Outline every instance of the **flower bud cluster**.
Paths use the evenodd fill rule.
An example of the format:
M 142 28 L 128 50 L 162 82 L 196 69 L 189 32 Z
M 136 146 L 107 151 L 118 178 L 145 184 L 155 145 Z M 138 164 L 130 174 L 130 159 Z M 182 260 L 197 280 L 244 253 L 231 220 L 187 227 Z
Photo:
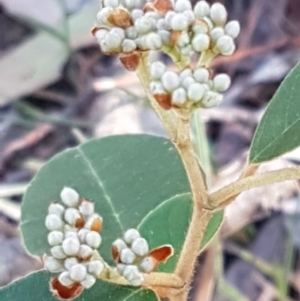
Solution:
M 178 73 L 174 71 L 168 71 L 163 63 L 159 62 L 153 62 L 150 68 L 150 73 L 151 77 L 150 90 L 157 102 L 166 110 L 173 108 L 183 108 L 189 110 L 196 108 L 210 108 L 218 105 L 222 102 L 223 98 L 222 92 L 226 91 L 230 87 L 231 81 L 229 76 L 225 74 L 221 74 L 217 75 L 211 79 L 210 73 L 208 69 L 202 67 L 195 70 L 188 68 Z
M 93 32 L 103 52 L 107 54 L 129 54 L 137 51 L 160 50 L 164 46 L 173 47 L 177 47 L 182 54 L 188 56 L 197 51 L 197 53 L 209 50 L 216 54 L 229 55 L 233 54 L 235 47 L 234 39 L 238 36 L 240 29 L 238 21 L 231 21 L 227 23 L 227 12 L 224 6 L 220 3 L 216 3 L 210 6 L 205 0 L 199 0 L 193 8 L 189 0 L 153 0 L 149 1 L 145 0 L 102 0 L 101 8 L 97 16 L 98 23 Z
M 45 222 L 45 225 L 48 231 L 49 229 L 48 240 L 51 255 L 44 256 L 44 267 L 52 273 L 57 275 L 59 281 L 64 287 L 69 287 L 76 283 L 80 284 L 83 288 L 88 289 L 94 285 L 97 277 L 101 274 L 104 269 L 104 264 L 98 260 L 93 260 L 93 252 L 98 249 L 101 243 L 101 237 L 99 233 L 102 228 L 102 219 L 94 210 L 94 204 L 90 201 L 85 199 L 81 199 L 78 193 L 73 188 L 65 187 L 61 192 L 61 199 L 62 203 L 52 203 L 49 207 Z
M 142 273 L 149 273 L 153 271 L 156 267 L 156 262 L 149 254 L 149 247 L 147 241 L 140 234 L 137 229 L 130 229 L 125 232 L 123 238 L 116 239 L 112 246 L 112 254 L 113 258 L 117 263 L 117 269 L 118 273 L 128 280 L 132 285 L 137 286 L 141 285 L 143 281 L 143 277 Z

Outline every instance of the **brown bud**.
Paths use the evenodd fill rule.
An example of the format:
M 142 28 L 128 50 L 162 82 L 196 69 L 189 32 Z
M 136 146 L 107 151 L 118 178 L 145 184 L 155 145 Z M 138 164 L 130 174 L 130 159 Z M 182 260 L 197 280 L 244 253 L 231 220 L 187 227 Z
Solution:
M 179 39 L 181 35 L 181 31 L 174 31 L 171 33 L 171 37 L 170 40 L 171 38 L 171 43 L 172 45 L 176 45 L 178 41 L 178 39 Z
M 166 110 L 170 110 L 172 108 L 171 99 L 171 95 L 167 94 L 155 94 L 154 97 L 158 103 L 162 108 Z
M 82 293 L 83 289 L 83 288 L 80 283 L 75 283 L 68 287 L 63 286 L 58 280 L 58 278 L 55 278 L 51 280 L 50 285 L 50 289 L 54 295 L 55 296 L 61 299 L 66 300 L 73 299 L 80 295 Z
M 160 247 L 159 247 L 151 251 L 150 252 L 148 256 L 154 258 L 157 262 L 161 263 L 165 262 L 173 255 L 174 251 L 172 246 L 170 245 L 165 245 Z
M 169 0 L 155 0 L 153 3 L 153 5 L 157 11 L 161 12 L 162 13 L 166 13 L 174 8 L 173 7 L 173 6 L 171 1 Z
M 78 229 L 80 229 L 84 227 L 85 222 L 83 218 L 81 217 L 82 218 L 78 218 L 75 222 L 75 227 Z
M 146 3 L 143 9 L 144 14 L 145 13 L 155 11 L 155 8 L 152 2 L 147 2 L 149 3 Z
M 120 257 L 120 253 L 117 247 L 113 245 L 111 249 L 111 253 L 112 257 L 113 258 L 115 262 L 119 262 Z
M 135 52 L 128 53 L 124 53 L 120 54 L 119 58 L 122 64 L 126 69 L 130 71 L 134 71 L 138 68 L 140 61 L 140 53 L 137 51 L 133 51 Z
M 91 229 L 92 231 L 101 232 L 103 225 L 103 223 L 101 219 L 99 218 L 95 218 L 91 226 Z
M 124 28 L 128 27 L 132 25 L 132 21 L 130 16 L 128 12 L 125 10 L 120 8 L 113 11 L 109 14 L 107 19 L 109 23 L 113 24 L 112 25 Z
M 97 32 L 99 29 L 97 26 L 94 26 L 91 30 L 92 35 L 95 36 Z

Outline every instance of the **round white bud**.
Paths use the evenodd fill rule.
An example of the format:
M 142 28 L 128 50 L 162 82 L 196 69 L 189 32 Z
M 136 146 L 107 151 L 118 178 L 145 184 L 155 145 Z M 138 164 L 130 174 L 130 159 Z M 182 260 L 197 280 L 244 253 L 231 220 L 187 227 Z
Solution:
M 65 221 L 72 226 L 75 226 L 77 220 L 81 219 L 82 217 L 78 210 L 74 208 L 69 208 L 67 209 L 66 210 L 64 216 Z
M 132 242 L 136 239 L 140 237 L 140 234 L 138 230 L 132 228 L 132 229 L 127 230 L 125 233 L 123 238 L 126 243 L 128 244 L 132 244 Z
M 131 17 L 134 22 L 139 18 L 141 18 L 144 14 L 144 12 L 140 9 L 134 9 L 133 11 L 132 9 L 131 16 Z
M 195 83 L 191 85 L 190 85 L 188 89 L 188 93 L 187 93 L 189 100 L 193 102 L 197 102 L 201 100 L 203 98 L 205 91 L 204 87 L 200 84 L 199 83 Z
M 137 19 L 134 24 L 135 28 L 139 34 L 145 34 L 151 31 L 152 27 L 152 22 L 149 18 L 141 17 Z
M 209 69 L 203 68 L 199 68 L 195 70 L 193 75 L 196 81 L 200 83 L 207 83 L 209 80 L 210 74 L 208 70 Z
M 140 264 L 140 268 L 144 273 L 148 273 L 152 272 L 154 268 L 154 264 L 153 260 L 149 257 L 147 257 L 143 259 Z
M 168 45 L 170 45 L 171 41 L 171 35 L 170 31 L 166 30 L 159 30 L 158 33 L 162 40 L 162 43 Z
M 186 16 L 180 13 L 174 15 L 171 21 L 171 29 L 175 31 L 181 31 L 186 29 L 189 25 L 189 24 L 188 20 Z
M 155 81 L 156 82 L 151 82 L 150 85 L 150 90 L 154 96 L 155 95 L 168 94 L 164 87 L 163 86 L 161 82 Z
M 209 30 L 208 26 L 202 23 L 194 25 L 193 25 L 192 29 L 195 35 L 202 34 L 207 34 Z
M 191 5 L 190 1 L 186 0 L 177 0 L 175 4 L 174 10 L 177 12 L 183 12 L 187 10 L 191 10 L 192 9 L 192 5 Z
M 70 270 L 72 266 L 78 264 L 78 262 L 79 262 L 77 257 L 69 257 L 64 260 L 64 265 L 67 270 Z
M 165 20 L 169 28 L 171 28 L 171 24 L 173 17 L 177 14 L 173 11 L 171 10 L 167 12 L 165 16 Z
M 51 251 L 52 256 L 56 258 L 57 259 L 65 259 L 67 256 L 63 250 L 62 246 L 55 246 L 53 247 L 52 247 L 50 251 Z
M 195 83 L 195 81 L 193 77 L 189 76 L 185 78 L 184 78 L 181 84 L 181 85 L 184 89 L 188 90 L 189 86 Z
M 63 272 L 58 276 L 58 280 L 62 285 L 66 287 L 71 286 L 74 282 L 70 277 L 70 275 L 68 271 L 65 271 Z
M 210 45 L 210 39 L 208 35 L 206 34 L 198 34 L 193 38 L 192 43 L 193 49 L 198 52 L 200 52 L 204 51 L 208 49 Z
M 225 29 L 226 34 L 233 38 L 233 39 L 237 38 L 238 34 L 239 36 L 240 30 L 240 23 L 237 21 L 231 21 L 226 24 Z
M 122 263 L 128 264 L 132 264 L 134 261 L 136 257 L 136 256 L 131 249 L 127 248 L 121 250 L 120 259 Z
M 111 33 L 118 35 L 121 39 L 124 39 L 125 37 L 125 33 L 124 29 L 123 29 L 119 27 L 114 27 L 110 30 L 110 34 Z
M 133 40 L 137 38 L 138 34 L 138 33 L 134 26 L 131 26 L 125 29 L 125 34 L 126 38 L 131 39 L 129 40 Z
M 120 48 L 123 40 L 122 37 L 117 34 L 110 31 L 105 37 L 105 41 L 108 48 L 112 51 L 118 51 Z
M 194 22 L 196 18 L 194 12 L 191 10 L 187 10 L 183 12 L 183 14 L 187 19 L 190 26 L 193 22 Z
M 55 214 L 48 214 L 46 217 L 45 224 L 46 228 L 51 231 L 53 231 L 62 229 L 63 225 L 63 222 L 61 218 Z
M 62 218 L 64 213 L 65 209 L 61 204 L 56 203 L 52 203 L 52 205 L 51 203 L 48 209 L 48 213 L 51 214 L 55 214 L 59 216 L 61 218 Z
M 206 92 L 201 102 L 203 107 L 208 108 L 214 107 L 220 104 L 223 100 L 223 95 L 219 93 L 211 91 L 207 91 L 209 92 Z
M 210 17 L 213 22 L 217 25 L 222 26 L 226 23 L 227 19 L 227 13 L 226 9 L 223 4 L 219 3 L 215 3 L 211 6 L 210 13 Z
M 118 265 L 117 263 L 117 272 L 121 275 L 122 275 L 127 265 L 119 263 Z
M 97 30 L 95 34 L 95 38 L 96 38 L 98 43 L 99 43 L 104 40 L 106 35 L 108 32 L 108 30 L 106 29 L 101 29 Z
M 83 244 L 81 244 L 79 249 L 78 256 L 80 259 L 84 259 L 85 260 L 91 258 L 91 257 L 93 253 L 93 251 L 91 247 L 87 245 Z
M 104 269 L 104 265 L 101 261 L 97 260 L 93 261 L 92 261 L 88 263 L 88 272 L 93 275 L 97 277 L 102 273 Z
M 158 30 L 168 30 L 169 28 L 166 21 L 164 20 L 166 19 L 159 19 L 157 22 L 156 26 Z
M 69 256 L 77 256 L 79 251 L 80 245 L 79 240 L 71 237 L 64 239 L 64 240 L 62 244 L 63 251 Z
M 210 15 L 210 5 L 205 1 L 198 1 L 194 8 L 194 12 L 197 18 L 202 19 L 200 18 L 206 17 Z
M 192 76 L 192 72 L 191 69 L 188 68 L 184 69 L 184 70 L 180 72 L 179 78 L 181 83 L 182 83 L 182 82 L 186 77 L 190 77 Z
M 64 187 L 62 191 L 61 192 L 60 196 L 63 203 L 69 207 L 77 207 L 79 203 L 79 194 L 73 189 L 69 187 Z
M 226 74 L 220 74 L 216 76 L 215 76 L 213 80 L 213 85 L 214 89 L 218 92 L 222 92 L 226 91 L 230 87 L 231 81 L 230 77 Z
M 151 32 L 146 36 L 146 40 L 145 41 L 148 49 L 152 50 L 156 50 L 161 48 L 162 46 L 162 40 L 158 33 Z
M 87 217 L 93 214 L 94 214 L 94 203 L 90 202 L 92 201 L 87 200 L 83 200 L 79 207 L 79 211 L 83 216 Z
M 82 288 L 88 289 L 92 287 L 96 282 L 96 278 L 94 276 L 87 274 L 86 277 L 79 283 L 84 287 Z
M 124 1 L 124 6 L 129 9 L 131 10 L 132 9 L 139 7 L 141 3 L 139 2 L 141 1 L 135 0 L 124 0 L 123 3 Z
M 105 7 L 117 8 L 119 5 L 119 0 L 104 0 L 103 3 Z
M 235 50 L 235 45 L 233 40 L 232 37 L 228 36 L 229 35 L 225 35 L 221 37 L 217 40 L 216 46 L 219 51 L 222 55 L 232 55 Z
M 186 102 L 187 98 L 186 92 L 184 88 L 179 88 L 175 90 L 174 90 L 172 94 L 172 103 L 173 105 L 182 106 Z M 146 255 L 141 255 L 143 256 L 147 255 L 145 254 Z
M 93 231 L 89 232 L 86 236 L 86 240 L 87 244 L 88 245 L 92 248 L 95 249 L 99 248 L 100 245 L 102 240 L 100 234 L 95 231 Z
M 83 228 L 78 231 L 78 236 L 81 243 L 86 243 L 86 236 L 90 231 L 90 230 Z
M 44 265 L 45 269 L 46 269 L 52 273 L 59 273 L 63 271 L 64 269 L 62 262 L 51 256 L 46 256 L 44 260 Z
M 181 48 L 185 46 L 190 43 L 190 38 L 187 32 L 182 32 L 177 41 L 177 46 Z
M 112 245 L 119 251 L 117 252 L 122 252 L 120 251 L 124 249 L 127 248 L 127 246 L 125 242 L 121 239 L 120 238 L 116 240 L 115 240 Z
M 166 70 L 166 66 L 162 63 L 157 61 L 157 62 L 152 63 L 150 67 L 150 74 L 152 79 L 156 79 L 157 80 L 161 79 L 162 76 Z
M 87 275 L 87 271 L 85 266 L 81 264 L 77 264 L 72 266 L 69 273 L 70 273 L 70 277 L 73 281 L 77 282 L 81 282 L 86 276 Z
M 194 51 L 191 45 L 188 45 L 184 46 L 184 47 L 180 49 L 182 55 L 187 56 L 191 56 Z
M 147 255 L 149 251 L 149 247 L 147 242 L 146 239 L 142 238 L 138 238 L 132 243 L 131 248 L 134 253 L 139 256 L 143 256 Z
M 129 39 L 124 39 L 122 43 L 122 51 L 126 53 L 129 53 L 135 50 L 137 46 L 135 42 L 133 40 Z
M 214 28 L 214 24 L 213 23 L 209 17 L 204 17 L 203 19 L 205 22 L 207 26 L 209 31 L 210 31 Z
M 70 229 L 65 231 L 65 238 L 70 238 L 78 240 L 79 239 L 78 234 L 78 232 L 73 227 L 71 228 Z
M 179 87 L 180 81 L 179 82 L 179 77 L 176 72 L 170 71 L 166 71 L 163 75 L 161 81 L 162 79 L 162 83 L 165 89 L 170 92 L 174 91 L 175 89 Z
M 136 266 L 132 265 L 127 265 L 123 272 L 123 275 L 132 285 L 137 286 L 141 285 L 142 281 L 143 283 L 143 278 L 142 274 L 141 274 Z
M 137 48 L 141 49 L 142 50 L 148 50 L 148 46 L 146 42 L 146 38 L 147 37 L 143 36 L 138 38 L 135 40 L 135 42 L 137 46 Z
M 62 232 L 60 231 L 53 231 L 48 234 L 48 242 L 50 246 L 56 246 L 61 244 L 63 240 L 64 236 Z
M 210 34 L 211 37 L 213 42 L 215 42 L 221 37 L 226 34 L 225 33 L 225 32 L 223 28 L 221 27 L 217 27 L 213 29 Z
M 108 20 L 106 19 L 108 19 L 108 15 L 113 11 L 113 8 L 111 7 L 105 7 L 103 8 L 98 12 L 97 17 L 98 22 L 102 25 L 107 25 Z
M 135 277 L 137 278 L 135 278 L 130 281 L 131 285 L 136 286 L 140 286 L 144 280 L 143 276 L 141 275 L 143 274 L 139 274 Z

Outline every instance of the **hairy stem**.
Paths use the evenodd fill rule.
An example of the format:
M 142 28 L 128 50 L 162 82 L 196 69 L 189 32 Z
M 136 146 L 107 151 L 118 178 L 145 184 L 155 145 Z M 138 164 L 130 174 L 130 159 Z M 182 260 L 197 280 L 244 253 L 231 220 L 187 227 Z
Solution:
M 209 208 L 212 210 L 222 207 L 223 203 L 228 203 L 228 200 L 231 200 L 233 196 L 237 196 L 242 192 L 254 188 L 259 187 L 278 182 L 289 180 L 293 180 L 300 179 L 300 167 L 295 167 L 291 168 L 288 168 L 274 171 L 248 177 L 247 177 L 229 185 L 209 195 Z
M 144 279 L 143 286 L 161 286 L 180 289 L 184 287 L 185 283 L 176 274 L 164 273 L 153 273 L 155 272 L 148 274 L 144 274 Z

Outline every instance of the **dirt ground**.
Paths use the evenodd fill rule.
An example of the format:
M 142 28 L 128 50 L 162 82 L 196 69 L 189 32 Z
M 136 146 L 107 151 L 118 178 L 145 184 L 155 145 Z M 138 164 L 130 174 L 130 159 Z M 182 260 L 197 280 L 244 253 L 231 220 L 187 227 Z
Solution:
M 31 271 L 42 267 L 40 261 L 27 255 L 22 245 L 18 228 L 21 200 L 27 184 L 43 164 L 54 155 L 66 148 L 77 145 L 84 139 L 124 133 L 145 133 L 159 135 L 166 135 L 157 117 L 148 106 L 134 74 L 124 71 L 117 59 L 101 54 L 89 31 L 96 14 L 97 0 L 66 1 L 66 6 L 53 6 L 54 0 L 42 2 L 34 0 L 25 1 L 26 5 L 20 0 L 0 0 L 0 287 Z M 287 73 L 300 60 L 300 0 L 223 0 L 230 13 L 230 18 L 240 20 L 243 32 L 238 39 L 238 49 L 232 57 L 218 57 L 213 62 L 214 70 L 229 73 L 233 80 L 232 86 L 226 94 L 224 103 L 220 107 L 202 111 L 212 152 L 212 162 L 214 169 L 214 189 L 236 179 L 246 159 L 246 152 L 250 145 L 252 136 L 266 106 Z M 200 257 L 191 294 L 192 300 L 253 300 L 266 301 L 277 300 L 280 289 L 277 281 L 264 270 L 264 265 L 281 267 L 286 273 L 283 281 L 287 291 L 286 300 L 300 300 L 300 204 L 298 183 L 294 182 L 261 188 L 243 194 L 228 208 L 220 239 Z M 282 158 L 261 167 L 264 171 L 300 163 L 300 151 L 296 150 Z M 209 296 L 203 294 L 203 287 L 215 283 L 216 279 L 218 284 Z M 63 43 L 66 38 L 69 43 L 67 49 Z

